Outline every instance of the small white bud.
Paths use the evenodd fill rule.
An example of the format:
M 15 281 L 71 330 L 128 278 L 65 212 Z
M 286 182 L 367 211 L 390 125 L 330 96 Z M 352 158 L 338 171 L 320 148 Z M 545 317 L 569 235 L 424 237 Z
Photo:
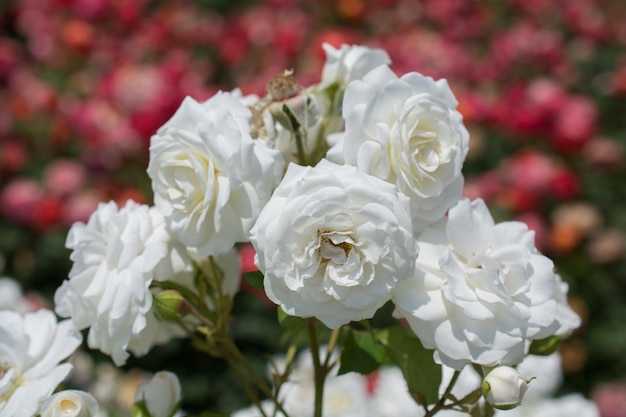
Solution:
M 482 389 L 483 395 L 489 404 L 498 409 L 506 410 L 514 408 L 520 404 L 531 379 L 524 378 L 516 369 L 506 366 L 500 366 L 495 368 L 484 377 L 482 384 Z
M 42 405 L 40 413 L 41 417 L 97 417 L 99 408 L 98 403 L 92 395 L 83 391 L 75 390 L 64 390 L 53 395 Z
M 181 397 L 181 389 L 179 381 L 176 375 L 170 372 L 164 371 L 160 371 L 155 374 L 151 380 L 143 384 L 138 387 L 135 396 L 135 402 L 144 402 L 146 410 L 151 417 L 169 417 L 173 415 L 175 410 L 178 408 Z

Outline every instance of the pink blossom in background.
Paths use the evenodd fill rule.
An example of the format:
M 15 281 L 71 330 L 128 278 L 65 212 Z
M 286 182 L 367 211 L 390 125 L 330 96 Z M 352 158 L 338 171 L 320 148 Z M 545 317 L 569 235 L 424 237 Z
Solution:
M 555 163 L 550 156 L 540 151 L 532 149 L 528 149 L 519 152 L 511 157 L 503 161 L 500 169 L 506 181 L 512 187 L 534 195 L 541 196 L 548 192 L 556 167 Z
M 581 186 L 578 178 L 573 171 L 565 166 L 559 166 L 554 171 L 550 179 L 549 190 L 549 194 L 553 199 L 568 200 L 576 197 L 579 195 Z
M 624 146 L 618 141 L 611 138 L 599 137 L 595 137 L 586 143 L 582 153 L 586 161 L 590 166 L 611 169 L 620 169 L 624 167 Z
M 578 151 L 596 134 L 598 119 L 597 109 L 595 103 L 588 98 L 580 96 L 570 96 L 557 111 L 554 123 L 552 137 L 552 142 L 557 151 L 564 152 Z
M 24 167 L 27 162 L 28 156 L 28 152 L 24 145 L 20 141 L 8 139 L 5 139 L 0 145 L 0 176 L 4 173 L 15 173 L 20 171 Z
M 463 196 L 470 198 L 472 200 L 479 198 L 481 198 L 487 202 L 491 202 L 502 192 L 503 186 L 501 176 L 497 171 L 493 170 L 494 171 L 488 171 L 477 176 L 467 179 L 464 187 Z
M 38 204 L 43 200 L 44 193 L 39 183 L 34 180 L 25 178 L 17 178 L 6 185 L 0 195 L 0 208 L 3 214 L 11 220 L 23 223 L 28 223 L 32 221 L 35 216 Z
M 87 174 L 83 165 L 77 161 L 69 159 L 58 159 L 49 164 L 44 172 L 43 181 L 46 190 L 53 195 L 61 197 L 67 196 L 75 192 L 85 184 Z
M 92 213 L 95 211 L 99 203 L 105 200 L 104 196 L 100 192 L 90 190 L 88 191 L 81 191 L 71 196 L 63 202 L 60 215 L 61 221 L 64 225 L 69 227 L 76 222 L 87 222 Z
M 592 398 L 599 408 L 601 417 L 626 417 L 626 383 L 622 382 L 613 382 L 597 387 L 592 394 Z
M 244 244 L 238 247 L 241 266 L 242 273 L 254 271 L 258 271 L 258 267 L 254 264 L 254 258 L 256 253 L 253 246 L 250 244 Z

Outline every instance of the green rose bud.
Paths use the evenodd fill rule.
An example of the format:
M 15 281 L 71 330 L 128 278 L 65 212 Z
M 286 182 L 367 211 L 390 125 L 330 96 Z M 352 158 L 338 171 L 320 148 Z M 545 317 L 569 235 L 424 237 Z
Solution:
M 177 290 L 165 290 L 153 296 L 154 302 L 154 306 L 156 314 L 162 321 L 176 321 L 183 318 L 188 312 L 188 306 L 183 296 Z

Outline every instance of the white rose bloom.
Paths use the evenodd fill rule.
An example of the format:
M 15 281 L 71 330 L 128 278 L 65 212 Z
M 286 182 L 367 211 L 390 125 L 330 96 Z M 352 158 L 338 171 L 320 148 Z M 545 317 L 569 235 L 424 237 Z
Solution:
M 97 417 L 99 412 L 99 407 L 97 402 L 93 396 L 87 392 L 75 390 L 64 390 L 53 395 L 42 405 L 40 413 L 40 417 Z
M 349 373 L 338 375 L 336 366 L 330 372 L 325 381 L 324 388 L 322 415 L 326 417 L 361 417 L 367 415 L 368 406 L 367 387 L 365 379 L 358 373 Z M 314 368 L 311 352 L 307 350 L 299 354 L 294 363 L 288 381 L 282 386 L 281 393 L 283 400 L 283 407 L 286 413 L 291 416 L 313 416 L 315 395 Z M 319 347 L 322 355 L 326 355 L 326 347 Z
M 24 313 L 28 311 L 28 302 L 24 297 L 21 286 L 16 280 L 8 277 L 0 277 L 0 310 L 4 310 L 6 309 Z
M 42 404 L 65 378 L 73 367 L 70 363 L 59 363 L 72 354 L 81 343 L 82 337 L 72 322 L 68 320 L 59 322 L 51 311 L 43 309 L 36 312 L 23 315 L 7 310 L 0 311 L 0 416 L 5 417 L 30 417 L 36 414 Z
M 188 269 L 186 251 L 183 246 L 172 240 L 165 228 L 162 216 L 155 208 L 129 201 L 119 210 L 114 202 L 100 204 L 87 223 L 75 223 L 68 233 L 66 245 L 72 252 L 69 258 L 74 262 L 68 278 L 55 293 L 56 313 L 63 317 L 70 317 L 81 330 L 89 327 L 88 345 L 112 356 L 113 361 L 119 366 L 124 364 L 129 355 L 127 349 L 138 355 L 144 355 L 152 345 L 168 340 L 174 335 L 182 335 L 182 330 L 172 324 L 160 323 L 162 330 L 157 332 L 147 324 L 156 322 L 152 306 L 152 295 L 149 288 L 152 281 L 174 279 Z
M 375 383 L 375 389 L 368 405 L 368 416 L 375 417 L 418 417 L 424 415 L 424 409 L 416 403 L 409 393 L 407 384 L 401 370 L 396 367 L 383 367 L 378 372 Z
M 534 233 L 522 222 L 503 222 L 496 225 L 482 199 L 471 202 L 465 198 L 449 211 L 448 217 L 428 228 L 418 238 L 419 253 L 415 277 L 397 284 L 393 297 L 398 314 L 405 317 L 426 348 L 435 349 L 435 361 L 457 369 L 470 362 L 486 366 L 519 364 L 528 352 L 531 341 L 558 334 L 564 334 L 579 326 L 579 319 L 565 302 L 565 294 L 554 296 L 564 289 L 558 276 L 554 273 L 552 261 L 538 252 L 534 245 Z
M 275 410 L 275 403 L 271 400 L 264 400 L 260 402 L 261 407 L 264 413 L 263 415 L 255 404 L 244 409 L 241 409 L 231 413 L 231 417 L 262 417 L 267 416 L 280 417 L 284 417 L 284 414 Z
M 547 356 L 531 355 L 527 355 L 521 363 L 517 366 L 517 370 L 526 378 L 534 378 L 530 384 L 524 398 L 524 403 L 553 395 L 561 384 L 563 377 L 560 356 L 557 352 Z
M 167 371 L 161 371 L 156 373 L 150 381 L 140 385 L 137 389 L 135 396 L 135 402 L 144 402 L 147 410 L 151 417 L 170 417 L 179 406 L 181 398 L 181 387 L 178 379 L 176 375 Z
M 448 209 L 460 198 L 464 181 L 461 171 L 468 149 L 469 135 L 456 108 L 458 103 L 445 80 L 434 80 L 416 73 L 410 73 L 399 78 L 386 66 L 381 66 L 369 72 L 362 80 L 354 81 L 347 87 L 343 102 L 343 116 L 345 120 L 345 136 L 330 152 L 332 160 L 338 162 L 342 159 L 348 164 L 356 166 L 362 171 L 397 185 L 398 189 L 411 199 L 411 213 L 416 233 L 443 216 Z
M 477 389 L 481 387 L 482 378 L 472 366 L 467 365 L 461 369 L 458 377 L 450 393 L 459 399 L 464 397 Z M 443 395 L 452 379 L 455 369 L 445 366 L 441 366 L 442 374 L 442 380 L 439 389 L 439 396 Z
M 254 141 L 250 135 L 250 110 L 233 94 L 221 92 L 206 102 L 201 104 L 187 96 L 176 113 L 151 139 L 148 173 L 152 181 L 155 204 L 164 215 L 168 229 L 186 246 L 197 248 L 198 252 L 206 256 L 228 251 L 238 242 L 248 242 L 248 232 L 282 176 L 284 164 L 279 152 L 269 148 L 260 141 Z
M 576 393 L 557 398 L 548 398 L 535 401 L 525 401 L 518 407 L 512 410 L 497 410 L 495 416 L 498 417 L 570 417 L 574 416 L 579 417 L 600 417 L 600 413 L 595 403 L 583 397 L 582 395 Z
M 322 46 L 326 54 L 326 61 L 322 70 L 321 81 L 319 85 L 319 90 L 334 84 L 338 84 L 340 88 L 344 88 L 352 81 L 361 78 L 371 70 L 381 65 L 388 65 L 391 61 L 387 53 L 381 49 L 375 49 L 363 46 L 355 45 L 342 45 L 338 50 L 329 44 L 325 43 Z
M 351 321 L 369 318 L 390 298 L 390 292 L 400 280 L 411 277 L 415 266 L 416 250 L 409 216 L 407 198 L 392 185 L 363 173 L 350 166 L 340 166 L 323 159 L 315 168 L 290 164 L 283 180 L 261 213 L 257 222 L 251 231 L 251 241 L 257 252 L 255 262 L 264 275 L 265 291 L 270 299 L 281 306 L 288 314 L 303 317 L 316 317 L 330 328 L 336 328 Z

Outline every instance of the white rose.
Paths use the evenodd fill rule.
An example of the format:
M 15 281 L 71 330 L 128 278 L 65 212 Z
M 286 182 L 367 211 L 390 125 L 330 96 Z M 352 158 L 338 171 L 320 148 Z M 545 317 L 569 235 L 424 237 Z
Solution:
M 469 135 L 456 108 L 458 103 L 445 80 L 434 80 L 416 73 L 410 73 L 398 78 L 387 66 L 380 66 L 367 74 L 363 79 L 351 82 L 346 90 L 343 102 L 343 116 L 345 120 L 345 136 L 331 152 L 334 162 L 342 155 L 344 163 L 356 166 L 362 171 L 397 185 L 398 189 L 411 199 L 411 213 L 416 233 L 422 230 L 424 226 L 438 220 L 460 198 L 463 185 L 462 166 L 468 150 Z
M 405 379 L 400 369 L 396 367 L 382 367 L 377 373 L 374 385 L 374 390 L 369 402 L 367 415 L 373 417 L 415 417 L 424 415 L 424 411 L 411 396 Z
M 467 365 L 460 370 L 460 371 L 456 381 L 450 393 L 455 397 L 459 399 L 463 398 L 480 387 L 481 386 L 482 378 L 472 366 Z M 442 378 L 439 388 L 439 395 L 443 396 L 450 383 L 455 372 L 455 369 L 445 366 L 441 366 Z
M 506 410 L 514 408 L 520 404 L 527 389 L 530 380 L 523 377 L 516 369 L 506 366 L 498 366 L 489 372 L 482 381 L 482 389 L 483 395 L 488 403 L 498 409 Z
M 555 298 L 555 293 L 563 290 L 559 277 L 554 273 L 552 261 L 538 252 L 534 245 L 534 233 L 522 222 L 503 222 L 496 225 L 482 199 L 471 202 L 465 198 L 449 211 L 448 217 L 428 228 L 418 238 L 419 253 L 415 278 L 398 283 L 392 298 L 399 314 L 407 320 L 426 348 L 435 349 L 435 358 L 438 362 L 457 369 L 470 362 L 486 366 L 519 364 L 528 352 L 531 341 L 571 331 L 579 325 L 579 319 L 564 301 L 565 294 Z
M 558 353 L 554 353 L 546 356 L 541 356 L 529 354 L 524 359 L 516 368 L 523 375 L 527 377 L 534 377 L 525 395 L 525 402 L 532 401 L 542 398 L 548 397 L 553 395 L 561 384 L 563 377 L 560 355 Z
M 595 403 L 585 398 L 581 394 L 575 393 L 558 398 L 548 398 L 530 402 L 525 401 L 518 407 L 510 411 L 497 411 L 495 417 L 570 417 L 574 416 L 579 417 L 600 417 L 600 413 Z
M 5 417 L 32 417 L 39 411 L 41 403 L 48 399 L 53 392 L 69 373 L 72 368 L 70 363 L 59 363 L 73 353 L 82 341 L 81 335 L 71 321 L 67 320 L 59 322 L 51 311 L 43 309 L 36 312 L 23 315 L 7 310 L 0 311 L 0 416 Z
M 284 417 L 284 414 L 280 412 L 275 410 L 275 403 L 271 400 L 262 400 L 260 403 L 263 413 L 260 411 L 256 405 L 252 405 L 246 408 L 238 410 L 232 413 L 231 412 L 231 417 L 260 417 L 269 416 L 280 417 Z
M 321 81 L 319 85 L 320 90 L 333 84 L 338 84 L 340 88 L 344 88 L 353 80 L 361 78 L 371 70 L 381 65 L 388 65 L 391 61 L 387 53 L 381 49 L 375 49 L 363 46 L 355 45 L 342 45 L 338 50 L 329 44 L 325 43 L 322 46 L 326 54 L 326 61 L 322 70 Z
M 238 242 L 248 242 L 248 231 L 281 178 L 284 164 L 279 152 L 269 148 L 259 141 L 253 141 L 250 135 L 250 111 L 235 95 L 221 92 L 203 104 L 187 97 L 174 116 L 151 139 L 148 173 L 152 181 L 155 204 L 164 215 L 168 229 L 185 245 L 196 249 L 203 255 L 207 256 L 228 251 Z
M 64 390 L 53 395 L 42 405 L 40 413 L 41 417 L 97 417 L 99 410 L 98 403 L 92 395 L 83 391 L 73 390 Z
M 326 378 L 324 386 L 322 415 L 326 417 L 361 417 L 366 415 L 369 408 L 368 403 L 366 379 L 361 375 L 356 373 L 348 373 L 337 376 L 337 367 L 333 367 Z M 312 416 L 314 407 L 315 397 L 314 367 L 311 351 L 307 349 L 299 354 L 292 365 L 288 380 L 281 388 L 282 405 L 286 413 L 291 416 Z M 320 346 L 319 350 L 324 355 L 327 351 L 326 346 Z M 332 356 L 336 356 L 338 352 L 333 352 Z
M 81 330 L 89 327 L 88 345 L 112 356 L 113 361 L 119 366 L 124 364 L 129 355 L 127 349 L 138 355 L 145 354 L 152 345 L 166 341 L 175 335 L 183 335 L 182 329 L 164 322 L 162 332 L 146 331 L 148 321 L 156 322 L 152 308 L 152 295 L 149 287 L 153 280 L 175 279 L 178 274 L 188 273 L 186 250 L 183 246 L 172 240 L 165 228 L 163 217 L 155 208 L 129 201 L 120 210 L 114 202 L 100 204 L 87 223 L 75 223 L 68 233 L 66 245 L 72 252 L 69 258 L 74 262 L 68 278 L 57 290 L 54 298 L 57 314 L 63 317 L 70 317 Z
M 20 283 L 9 277 L 0 277 L 0 310 L 8 309 L 22 313 L 27 312 L 29 308 L 28 302 L 25 298 Z
M 316 317 L 329 327 L 336 328 L 353 320 L 369 318 L 390 298 L 390 291 L 399 281 L 412 275 L 416 256 L 415 241 L 412 235 L 407 198 L 392 185 L 363 173 L 350 166 L 339 166 L 323 159 L 316 167 L 303 167 L 291 163 L 283 180 L 262 212 L 251 232 L 251 241 L 257 252 L 255 260 L 264 276 L 265 291 L 270 299 L 281 306 L 288 314 L 303 317 Z
M 145 406 L 151 417 L 170 417 L 178 409 L 181 398 L 181 389 L 179 381 L 176 375 L 167 371 L 161 371 L 156 373 L 150 381 L 140 385 L 137 389 L 135 396 L 135 402 L 144 402 Z

